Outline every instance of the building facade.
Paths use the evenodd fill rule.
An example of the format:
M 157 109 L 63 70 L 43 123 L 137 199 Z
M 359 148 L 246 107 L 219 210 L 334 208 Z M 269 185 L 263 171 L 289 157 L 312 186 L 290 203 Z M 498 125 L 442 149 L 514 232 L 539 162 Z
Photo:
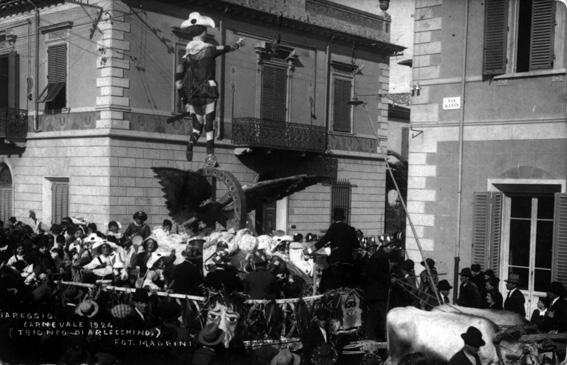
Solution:
M 68 215 L 103 224 L 114 218 L 128 224 L 134 211 L 146 210 L 153 225 L 167 217 L 163 194 L 150 167 L 200 168 L 205 157 L 203 141 L 197 145 L 193 163 L 184 159 L 190 124 L 186 121 L 167 124 L 165 119 L 181 111 L 174 88 L 175 67 L 185 51 L 186 42 L 173 32 L 193 10 L 209 15 L 216 21 L 217 28 L 209 32 L 218 44 L 231 44 L 243 36 L 246 46 L 218 58 L 216 77 L 221 89 L 217 105 L 216 152 L 221 169 L 232 172 L 243 185 L 262 179 L 301 173 L 325 174 L 331 177 L 330 184 L 315 186 L 265 207 L 253 217 L 258 233 L 280 228 L 290 233 L 318 233 L 329 225 L 332 208 L 345 207 L 350 223 L 367 234 L 379 234 L 383 230 L 385 190 L 384 164 L 376 148 L 387 145 L 387 104 L 378 96 L 387 93 L 389 75 L 388 58 L 403 48 L 389 43 L 390 19 L 387 14 L 371 14 L 322 0 L 264 1 L 243 0 L 162 2 L 158 1 L 34 1 L 8 1 L 0 11 L 0 76 L 8 74 L 9 81 L 0 94 L 0 108 L 6 110 L 2 125 L 4 135 L 0 158 L 0 201 L 2 220 L 13 215 L 25 221 L 29 209 L 33 209 L 43 222 L 56 222 Z M 367 108 L 350 104 L 351 98 L 367 94 Z
M 537 297 L 544 294 L 551 279 L 567 283 L 566 247 L 567 197 L 565 193 L 567 175 L 566 70 L 565 45 L 567 8 L 564 1 L 519 0 L 454 1 L 440 0 L 416 0 L 413 69 L 413 81 L 409 164 L 408 209 L 424 253 L 436 259 L 440 270 L 451 281 L 458 280 L 458 270 L 477 262 L 484 269 L 493 269 L 498 277 L 505 280 L 511 272 L 520 274 L 522 289 L 528 298 L 527 309 L 535 308 Z M 408 242 L 414 257 L 418 256 L 417 242 L 408 224 Z

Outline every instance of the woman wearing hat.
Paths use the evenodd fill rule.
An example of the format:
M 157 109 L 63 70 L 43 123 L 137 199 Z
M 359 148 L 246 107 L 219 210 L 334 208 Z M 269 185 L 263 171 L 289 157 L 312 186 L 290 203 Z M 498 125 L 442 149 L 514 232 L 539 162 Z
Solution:
M 479 329 L 473 326 L 470 326 L 465 333 L 461 334 L 464 342 L 464 347 L 452 357 L 449 361 L 449 365 L 481 365 L 481 361 L 478 353 L 481 347 L 485 345 L 485 342 L 482 338 L 482 334 Z
M 151 235 L 151 230 L 150 226 L 145 223 L 148 217 L 146 213 L 142 211 L 137 211 L 133 216 L 133 222 L 129 224 L 125 232 L 124 231 L 124 236 L 128 239 L 132 239 L 137 235 L 142 237 L 142 239 L 145 239 Z
M 216 64 L 215 58 L 225 53 L 238 49 L 243 43 L 241 37 L 233 46 L 217 45 L 205 42 L 207 34 L 207 28 L 215 28 L 215 23 L 212 19 L 197 12 L 192 12 L 187 19 L 181 25 L 181 32 L 190 40 L 186 46 L 186 51 L 182 61 L 177 67 L 175 78 L 180 101 L 191 115 L 193 127 L 187 147 L 186 155 L 187 161 L 192 161 L 193 145 L 197 143 L 204 126 L 206 137 L 206 164 L 211 167 L 217 166 L 216 160 L 214 156 L 214 134 L 213 125 L 215 117 L 216 103 L 219 94 L 215 77 Z
M 91 274 L 98 278 L 104 278 L 111 279 L 114 271 L 114 267 L 117 260 L 117 255 L 113 252 L 117 247 L 114 243 L 106 241 L 99 241 L 93 245 L 93 251 L 96 255 L 91 262 L 83 266 L 83 270 L 89 275 Z

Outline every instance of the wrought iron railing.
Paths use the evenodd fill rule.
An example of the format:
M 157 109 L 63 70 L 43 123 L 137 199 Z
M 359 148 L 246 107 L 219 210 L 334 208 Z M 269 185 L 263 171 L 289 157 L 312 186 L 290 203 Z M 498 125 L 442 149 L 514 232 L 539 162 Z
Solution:
M 232 122 L 232 140 L 234 145 L 246 147 L 258 147 L 276 149 L 281 149 L 310 152 L 317 152 L 321 153 L 325 151 L 325 139 L 326 135 L 324 127 L 305 124 L 281 122 L 256 118 L 235 118 Z
M 23 109 L 5 108 L 0 108 L 0 140 L 4 139 L 11 141 L 22 141 L 26 139 L 28 128 L 28 111 Z

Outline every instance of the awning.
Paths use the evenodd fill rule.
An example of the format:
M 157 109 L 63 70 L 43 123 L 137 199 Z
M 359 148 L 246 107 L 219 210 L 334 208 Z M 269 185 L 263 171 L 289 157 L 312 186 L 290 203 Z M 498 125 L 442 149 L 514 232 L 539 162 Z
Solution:
M 39 98 L 38 102 L 41 103 L 50 102 L 54 100 L 63 89 L 65 85 L 64 81 L 59 83 L 48 83 L 48 84 L 42 92 L 39 97 Z

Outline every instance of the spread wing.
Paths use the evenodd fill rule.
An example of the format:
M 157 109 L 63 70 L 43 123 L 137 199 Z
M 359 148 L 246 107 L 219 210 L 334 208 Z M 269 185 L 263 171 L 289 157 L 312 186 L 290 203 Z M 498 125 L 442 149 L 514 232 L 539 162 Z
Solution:
M 200 174 L 191 170 L 185 171 L 179 169 L 154 167 L 152 168 L 160 182 L 168 210 L 171 216 L 178 224 L 182 224 L 197 214 L 197 210 L 202 202 L 212 197 L 212 188 L 206 178 Z
M 301 174 L 277 179 L 262 181 L 251 186 L 247 186 L 243 187 L 246 198 L 247 211 L 251 211 L 259 207 L 262 203 L 266 203 L 278 200 L 304 189 L 312 185 L 328 180 L 328 177 L 324 176 Z

